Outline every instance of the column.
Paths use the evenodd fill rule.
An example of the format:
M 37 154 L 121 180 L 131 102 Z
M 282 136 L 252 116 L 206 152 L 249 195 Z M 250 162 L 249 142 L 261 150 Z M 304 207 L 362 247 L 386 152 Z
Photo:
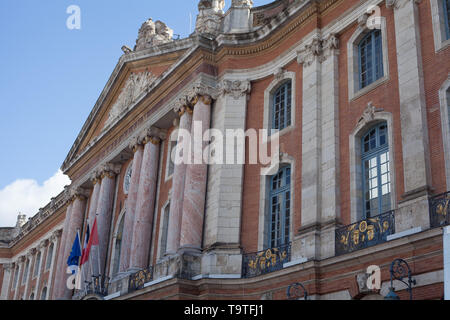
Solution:
M 393 8 L 394 14 L 398 76 L 399 86 L 400 111 L 404 181 L 404 188 L 403 201 L 399 203 L 395 219 L 395 229 L 396 233 L 408 230 L 416 227 L 429 228 L 428 197 L 432 187 L 427 115 L 422 65 L 423 61 L 421 50 L 420 28 L 418 0 L 386 0 L 386 7 Z
M 35 300 L 40 300 L 41 296 L 40 297 L 42 287 L 41 280 L 43 274 L 45 270 L 46 259 L 48 250 L 49 243 L 49 239 L 46 239 L 41 242 L 39 246 L 39 250 L 41 254 L 41 259 L 37 278 L 36 283 L 36 288 L 35 292 L 36 292 L 35 296 Z
M 181 222 L 183 205 L 184 189 L 185 185 L 186 167 L 186 163 L 175 164 L 172 182 L 172 196 L 170 204 L 170 216 L 169 220 L 167 246 L 167 254 L 175 254 L 178 250 L 180 243 Z M 191 131 L 192 119 L 192 109 L 186 104 L 176 108 L 175 111 L 179 113 L 180 119 L 179 130 L 185 130 L 189 132 Z M 177 153 L 178 153 L 183 143 L 183 136 L 179 133 L 177 143 Z
M 31 293 L 30 287 L 30 283 L 32 282 L 33 277 L 33 273 L 36 261 L 37 254 L 37 250 L 36 248 L 32 248 L 27 255 L 30 262 L 26 281 L 24 294 L 25 298 L 25 300 L 29 300 Z
M 301 226 L 300 233 L 303 241 L 308 242 L 308 246 L 299 249 L 295 243 L 292 247 L 296 257 L 301 252 L 301 257 L 312 258 L 316 258 L 320 249 L 319 244 L 318 231 L 314 228 L 321 221 L 321 209 L 322 203 L 321 195 L 322 179 L 321 175 L 322 153 L 322 118 L 321 83 L 322 79 L 321 52 L 321 36 L 316 34 L 311 43 L 307 44 L 299 53 L 298 62 L 303 65 L 302 124 L 302 161 L 301 172 L 302 176 L 301 205 Z
M 134 230 L 133 230 L 135 221 L 136 205 L 138 194 L 139 185 L 142 162 L 144 150 L 141 143 L 141 139 L 135 138 L 131 146 L 130 147 L 134 154 L 131 178 L 128 196 L 126 203 L 126 210 L 123 230 L 122 235 L 119 272 L 127 272 L 130 266 L 130 254 Z
M 427 119 L 423 78 L 420 32 L 420 25 L 417 0 L 387 0 L 386 6 L 394 9 L 395 30 L 398 71 L 400 104 L 404 177 L 405 196 L 416 194 L 428 190 L 431 185 L 431 175 L 429 162 L 428 133 Z
M 159 130 L 155 128 L 150 128 L 145 134 L 143 141 L 144 147 L 142 163 L 142 167 L 140 171 L 139 186 L 136 207 L 135 219 L 132 236 L 132 241 L 130 259 L 130 270 L 141 270 L 148 266 L 151 242 L 157 185 L 160 148 L 160 144 L 161 140 L 159 134 Z
M 54 286 L 55 281 L 55 277 L 54 276 L 58 270 L 56 265 L 57 259 L 58 242 L 61 243 L 62 235 L 62 229 L 61 229 L 54 231 L 50 239 L 50 240 L 54 245 L 54 251 L 52 256 L 52 260 L 50 268 L 50 272 L 47 287 L 47 300 L 49 300 L 54 299 L 55 285 Z
M 12 282 L 12 277 L 14 269 L 13 266 L 15 266 L 11 263 L 5 263 L 7 264 L 3 264 L 3 282 L 2 287 L 0 293 L 0 300 L 8 300 L 9 291 L 11 280 Z
M 19 263 L 19 275 L 15 289 L 14 297 L 13 300 L 17 300 L 21 298 L 21 297 L 18 296 L 22 282 L 23 272 L 24 274 L 24 269 L 26 261 L 26 256 L 21 256 L 18 261 Z
M 101 177 L 102 178 L 97 211 L 97 218 L 99 242 L 98 250 L 99 256 L 94 255 L 90 258 L 91 262 L 94 267 L 94 275 L 98 275 L 105 276 L 105 271 L 109 240 L 109 236 L 111 225 L 111 221 L 114 197 L 116 179 L 116 175 L 120 172 L 120 165 L 115 165 L 110 163 L 103 166 Z M 97 251 L 94 248 L 93 252 Z
M 180 249 L 188 249 L 201 250 L 202 245 L 203 225 L 205 210 L 205 200 L 207 180 L 207 174 L 208 164 L 203 161 L 203 151 L 208 142 L 203 141 L 203 136 L 206 131 L 210 129 L 211 106 L 212 98 L 206 95 L 201 95 L 194 107 L 191 135 L 191 163 L 187 165 L 184 192 L 180 244 Z
M 69 204 L 66 210 L 66 214 L 62 231 L 61 239 L 59 249 L 55 253 L 57 257 L 56 262 L 55 273 L 54 286 L 52 296 L 52 300 L 58 299 L 60 295 L 59 289 L 61 286 L 61 282 L 63 281 L 63 277 L 66 271 L 66 262 L 64 258 L 65 250 L 65 245 L 69 227 L 71 213 L 73 205 L 72 199 L 69 197 Z
M 64 256 L 64 261 L 63 261 L 65 270 L 62 275 L 62 281 L 60 284 L 59 290 L 60 296 L 56 298 L 61 298 L 65 300 L 70 300 L 72 296 L 73 290 L 67 289 L 67 280 L 69 275 L 67 273 L 67 260 L 70 255 L 76 236 L 77 232 L 82 230 L 83 223 L 86 207 L 86 201 L 88 194 L 87 190 L 80 188 L 72 191 L 73 203 L 69 225 L 67 230 L 67 234 L 65 243 Z
M 320 252 L 320 258 L 324 259 L 335 255 L 335 234 L 336 224 L 340 219 L 340 189 L 339 170 L 340 166 L 339 131 L 339 70 L 338 65 L 339 45 L 339 41 L 334 34 L 327 35 L 322 43 L 323 54 L 322 56 L 321 79 L 321 104 L 322 108 L 321 131 L 322 136 L 321 145 L 321 209 L 321 222 L 322 226 L 320 243 L 321 247 Z

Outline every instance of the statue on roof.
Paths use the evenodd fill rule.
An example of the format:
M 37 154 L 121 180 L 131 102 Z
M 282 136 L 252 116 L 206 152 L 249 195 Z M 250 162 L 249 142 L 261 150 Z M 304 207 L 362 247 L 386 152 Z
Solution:
M 143 23 L 139 31 L 135 46 L 134 51 L 138 51 L 150 48 L 154 46 L 166 43 L 173 41 L 173 30 L 169 28 L 166 24 L 159 20 L 154 23 L 151 18 Z
M 197 17 L 195 32 L 199 34 L 219 35 L 224 14 L 223 10 L 225 5 L 225 0 L 201 0 L 198 5 L 199 13 Z

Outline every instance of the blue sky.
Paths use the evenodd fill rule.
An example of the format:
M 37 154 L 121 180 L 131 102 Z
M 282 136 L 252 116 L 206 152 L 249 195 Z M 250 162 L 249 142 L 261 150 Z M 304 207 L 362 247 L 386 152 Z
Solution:
M 125 44 L 133 48 L 140 25 L 150 17 L 164 22 L 183 38 L 190 34 L 190 13 L 195 26 L 198 0 L 134 0 L 130 1 L 84 0 L 0 0 L 0 38 L 3 46 L 0 52 L 0 168 L 0 201 L 1 203 L 1 191 L 20 179 L 27 179 L 34 182 L 34 187 L 42 187 L 49 178 L 53 177 L 61 165 L 108 79 L 122 53 L 121 46 Z M 78 5 L 81 9 L 81 30 L 69 30 L 66 26 L 66 21 L 69 16 L 66 11 L 70 5 Z M 264 5 L 273 1 L 267 0 L 254 0 L 254 6 Z M 0 205 L 0 218 L 5 215 Z M 226 8 L 230 6 L 231 0 L 226 0 Z

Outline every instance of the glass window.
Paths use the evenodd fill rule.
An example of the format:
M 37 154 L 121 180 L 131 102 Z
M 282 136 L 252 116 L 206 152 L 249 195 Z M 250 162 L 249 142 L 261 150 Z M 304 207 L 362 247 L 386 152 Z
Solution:
M 169 217 L 170 207 L 170 203 L 165 207 L 163 215 L 163 224 L 162 229 L 161 242 L 160 257 L 162 258 L 166 252 L 167 250 L 167 241 L 168 233 Z
M 272 116 L 272 129 L 281 130 L 291 125 L 291 99 L 292 87 L 291 80 L 281 86 L 275 93 L 273 97 Z
M 173 175 L 175 166 L 173 159 L 175 159 L 175 156 L 177 141 L 169 141 L 169 149 L 168 158 L 169 156 L 168 162 L 167 175 L 165 176 L 169 177 Z M 174 156 L 174 157 L 172 157 L 172 153 Z
M 374 30 L 368 34 L 363 38 L 359 44 L 359 75 L 360 89 L 364 88 L 384 76 L 383 65 L 383 58 L 382 41 L 381 30 Z
M 450 24 L 449 20 L 450 14 L 450 0 L 443 0 L 444 6 L 444 21 L 446 29 L 446 38 L 449 39 L 450 39 Z
M 41 294 L 41 300 L 46 300 L 47 294 L 47 287 L 44 287 Z
M 38 275 L 40 267 L 41 261 L 41 253 L 39 252 L 37 256 L 34 269 L 34 273 L 33 276 L 36 277 Z
M 391 187 L 390 174 L 389 147 L 387 131 L 387 125 L 383 123 L 369 130 L 362 140 L 363 189 L 364 195 L 364 218 L 369 218 L 388 211 L 391 209 Z
M 289 243 L 290 218 L 291 200 L 291 192 L 290 188 L 291 182 L 291 168 L 289 166 L 283 168 L 275 175 L 270 180 L 271 185 L 270 188 L 270 209 L 269 246 L 272 248 L 278 247 Z
M 46 261 L 46 270 L 48 270 L 50 269 L 53 257 L 54 245 L 53 243 L 52 243 L 49 248 Z

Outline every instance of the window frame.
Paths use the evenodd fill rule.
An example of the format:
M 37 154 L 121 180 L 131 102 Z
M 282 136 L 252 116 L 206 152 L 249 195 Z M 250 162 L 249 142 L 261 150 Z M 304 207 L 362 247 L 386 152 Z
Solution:
M 55 244 L 52 242 L 51 242 L 48 248 L 47 254 L 46 257 L 45 271 L 47 271 L 51 269 L 54 252 Z
M 389 211 L 391 207 L 392 198 L 392 183 L 390 179 L 391 172 L 388 170 L 389 181 L 390 189 L 389 193 L 390 197 L 389 202 L 389 210 L 383 210 L 382 200 L 382 186 L 383 188 L 381 169 L 381 155 L 386 154 L 388 155 L 386 164 L 390 168 L 389 140 L 388 126 L 386 122 L 380 122 L 374 126 L 370 127 L 366 132 L 361 139 L 361 159 L 362 173 L 363 209 L 363 218 L 365 219 L 379 215 Z M 377 186 L 378 196 L 378 212 L 372 214 L 367 210 L 366 205 L 367 201 L 365 197 L 366 192 L 374 189 L 366 190 L 366 174 L 367 170 L 365 167 L 365 161 L 376 157 L 377 161 L 376 167 L 377 173 Z M 376 147 L 364 152 L 365 138 L 371 134 L 373 130 L 376 130 L 375 135 Z M 380 145 L 380 129 L 384 126 L 386 131 L 385 134 L 386 143 L 384 145 Z
M 431 6 L 431 14 L 432 20 L 433 34 L 435 49 L 435 53 L 446 48 L 450 45 L 450 23 L 448 13 L 448 0 L 430 0 Z
M 272 98 L 271 109 L 271 129 L 281 131 L 291 126 L 292 124 L 292 81 L 288 80 L 281 83 L 277 88 L 273 94 Z M 280 115 L 283 114 L 284 118 L 283 124 L 280 118 L 277 124 L 275 120 L 276 118 L 276 113 L 277 99 L 280 94 L 284 99 L 284 103 L 280 102 Z M 278 124 L 278 128 L 276 127 Z
M 375 29 L 366 34 L 358 43 L 358 63 L 359 87 L 359 91 L 369 86 L 384 77 L 383 62 L 383 54 L 382 33 L 380 29 Z M 366 83 L 363 84 L 363 78 L 362 80 L 363 73 L 362 52 L 364 41 L 368 47 L 370 42 L 371 58 L 370 65 L 372 70 L 372 74 L 371 79 L 366 79 Z M 376 45 L 377 41 L 377 36 L 378 34 L 380 45 L 378 49 Z M 377 70 L 380 70 L 381 74 L 377 75 Z M 367 41 L 370 37 L 370 41 L 369 44 Z M 363 72 L 367 73 L 367 69 Z M 380 65 L 377 64 L 380 63 Z
M 37 254 L 36 259 L 34 265 L 33 275 L 32 277 L 33 279 L 37 277 L 38 277 L 42 261 L 42 253 L 39 251 Z
M 268 239 L 266 244 L 267 248 L 272 248 L 287 245 L 291 240 L 290 234 L 292 205 L 292 194 L 291 190 L 292 180 L 292 169 L 290 165 L 283 165 L 278 172 L 270 177 L 269 182 L 269 200 L 267 220 Z M 279 213 L 275 213 L 275 225 L 277 225 L 277 221 L 279 221 L 279 230 L 275 227 L 276 238 L 272 239 L 272 233 L 274 232 L 273 221 L 274 212 L 272 208 L 274 198 L 279 196 L 282 195 L 281 211 Z M 283 186 L 277 189 L 273 188 L 274 179 L 282 173 Z M 286 196 L 289 192 L 289 209 L 286 204 L 288 200 Z M 288 170 L 289 172 L 289 184 L 286 182 Z M 286 236 L 286 229 L 289 230 Z M 278 232 L 282 234 L 278 236 Z

